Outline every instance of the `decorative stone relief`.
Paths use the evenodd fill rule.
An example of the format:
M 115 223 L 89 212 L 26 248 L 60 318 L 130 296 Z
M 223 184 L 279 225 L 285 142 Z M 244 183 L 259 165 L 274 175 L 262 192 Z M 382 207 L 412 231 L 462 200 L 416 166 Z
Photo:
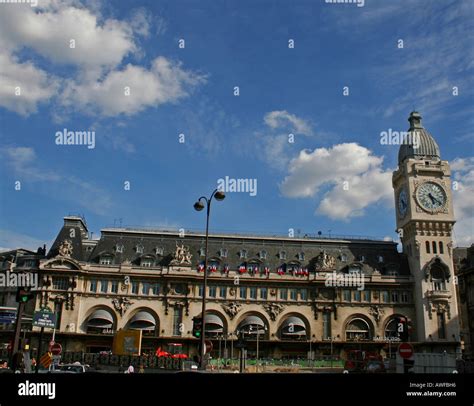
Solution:
M 234 302 L 230 302 L 228 303 L 222 305 L 222 306 L 225 311 L 229 316 L 232 319 L 238 314 L 241 308 L 241 305 L 238 303 Z
M 120 297 L 121 298 L 116 298 L 112 300 L 115 310 L 117 310 L 122 317 L 133 303 L 128 298 Z
M 277 316 L 283 311 L 284 307 L 282 304 L 268 303 L 269 304 L 264 304 L 263 306 L 265 310 L 269 315 L 272 321 L 275 321 Z

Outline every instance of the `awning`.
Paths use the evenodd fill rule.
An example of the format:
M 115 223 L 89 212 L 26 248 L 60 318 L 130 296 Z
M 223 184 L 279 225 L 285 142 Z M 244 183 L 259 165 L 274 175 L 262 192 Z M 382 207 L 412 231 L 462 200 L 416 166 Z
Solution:
M 101 310 L 97 310 L 89 316 L 87 324 L 90 327 L 95 327 L 100 328 L 109 329 L 113 327 L 113 317 L 108 311 L 100 309 Z
M 285 335 L 305 335 L 306 333 L 306 326 L 304 322 L 301 318 L 295 316 L 291 316 L 286 319 L 281 326 L 282 332 Z
M 129 325 L 131 329 L 144 330 L 152 330 L 154 329 L 156 325 L 156 321 L 153 315 L 152 315 L 148 312 L 144 311 L 140 311 L 134 315 L 130 321 Z
M 206 332 L 215 333 L 223 333 L 224 331 L 224 324 L 220 317 L 214 314 L 207 314 L 205 317 L 205 328 Z
M 247 333 L 253 334 L 257 334 L 257 330 L 260 332 L 264 331 L 265 327 L 265 324 L 261 318 L 257 316 L 247 316 L 239 325 L 239 329 L 243 330 Z

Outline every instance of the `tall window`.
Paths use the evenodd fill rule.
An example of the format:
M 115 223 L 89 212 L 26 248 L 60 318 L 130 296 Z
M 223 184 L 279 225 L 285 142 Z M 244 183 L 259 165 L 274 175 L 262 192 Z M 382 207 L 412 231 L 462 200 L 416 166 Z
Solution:
M 243 249 L 241 250 L 240 251 L 240 258 L 242 259 L 246 259 L 247 257 L 247 250 Z
M 150 287 L 150 283 L 144 282 L 142 285 L 142 294 L 145 295 L 149 295 Z
M 118 293 L 118 281 L 116 280 L 112 280 L 111 283 L 111 292 L 114 293 Z
M 176 306 L 174 307 L 173 320 L 173 335 L 176 336 L 181 336 L 182 334 L 182 327 L 181 329 L 182 323 L 182 318 L 183 310 L 181 306 Z
M 409 293 L 406 291 L 402 291 L 400 295 L 400 301 L 403 303 L 408 303 L 409 301 Z
M 220 251 L 220 257 L 225 258 L 227 258 L 228 254 L 228 250 L 224 248 L 221 248 Z
M 201 297 L 203 297 L 203 291 L 204 293 L 203 286 L 204 285 L 199 285 L 198 291 L 198 295 Z
M 370 302 L 371 300 L 371 296 L 370 291 L 366 290 L 364 290 L 362 296 L 362 300 L 365 302 Z
M 138 294 L 139 292 L 139 283 L 135 281 L 133 282 L 132 283 L 132 294 Z
M 89 288 L 90 292 L 96 292 L 97 290 L 97 280 L 93 280 L 95 279 L 91 280 L 90 281 L 90 286 Z
M 267 288 L 260 288 L 260 298 L 266 300 L 267 298 Z
M 391 301 L 395 303 L 397 303 L 399 300 L 399 296 L 398 291 L 392 291 L 391 294 Z
M 240 298 L 245 299 L 247 298 L 247 288 L 245 287 L 240 287 Z
M 295 289 L 290 289 L 290 300 L 296 301 L 297 299 L 297 290 Z
M 288 294 L 288 292 L 286 288 L 281 288 L 279 291 L 280 295 L 280 299 L 283 300 L 287 300 Z
M 429 241 L 426 241 L 425 243 L 426 249 L 426 251 L 429 255 L 430 251 L 430 245 Z
M 302 301 L 306 301 L 308 297 L 308 294 L 307 289 L 301 289 L 300 292 L 300 297 Z
M 266 259 L 267 257 L 267 251 L 265 250 L 261 250 L 259 255 L 260 257 L 260 259 Z
M 217 287 L 215 286 L 210 286 L 209 289 L 209 297 L 214 298 L 216 297 L 217 291 Z
M 441 339 L 445 339 L 446 337 L 445 314 L 443 313 L 439 313 L 437 314 L 438 324 L 438 338 Z
M 257 288 L 255 287 L 251 287 L 250 290 L 250 299 L 257 299 Z
M 432 242 L 433 254 L 437 254 L 437 246 L 436 241 L 434 241 Z
M 354 293 L 354 301 L 359 302 L 361 301 L 361 292 L 359 290 L 355 290 Z
M 384 303 L 388 303 L 389 301 L 389 292 L 387 291 L 382 291 L 381 294 L 382 302 Z
M 330 339 L 331 335 L 331 313 L 329 312 L 324 312 L 323 315 L 323 339 L 326 339 L 324 340 Z
M 349 302 L 351 301 L 351 291 L 349 290 L 343 290 L 343 300 Z
M 67 277 L 53 277 L 53 282 L 52 280 L 53 285 L 53 289 L 58 290 L 67 290 L 69 285 Z
M 441 240 L 439 243 L 439 252 L 440 254 L 444 254 L 444 248 L 443 243 Z
M 100 287 L 101 293 L 107 293 L 108 289 L 108 280 L 102 280 L 100 281 L 101 285 L 101 289 Z
M 226 298 L 227 292 L 227 288 L 223 286 L 221 286 L 219 290 L 219 296 L 222 298 Z
M 279 259 L 282 260 L 286 260 L 287 256 L 286 251 L 283 251 L 283 250 L 279 252 Z
M 154 283 L 153 286 L 152 291 L 153 289 L 153 295 L 159 295 L 160 293 L 160 284 L 158 283 Z
M 299 252 L 298 255 L 298 260 L 302 262 L 303 261 L 305 260 L 305 256 L 304 252 Z

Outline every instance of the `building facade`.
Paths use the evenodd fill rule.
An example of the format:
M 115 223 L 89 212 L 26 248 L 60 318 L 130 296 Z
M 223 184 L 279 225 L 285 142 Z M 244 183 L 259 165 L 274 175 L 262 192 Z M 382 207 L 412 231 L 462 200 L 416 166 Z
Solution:
M 213 343 L 214 352 L 221 348 L 233 355 L 239 334 L 245 338 L 249 356 L 280 358 L 300 356 L 342 355 L 353 348 L 391 355 L 403 329 L 407 341 L 412 342 L 417 351 L 456 352 L 460 346 L 459 320 L 453 267 L 451 233 L 454 222 L 449 177 L 449 164 L 441 159 L 436 142 L 422 126 L 419 113 L 410 114 L 410 131 L 419 131 L 421 135 L 419 149 L 410 145 L 401 145 L 398 170 L 392 175 L 397 211 L 396 218 L 404 253 L 399 253 L 395 242 L 378 240 L 313 236 L 296 237 L 213 234 L 209 235 L 206 335 Z M 79 217 L 68 216 L 48 254 L 39 259 L 33 269 L 40 274 L 40 285 L 35 304 L 36 309 L 48 307 L 58 312 L 56 339 L 66 351 L 98 352 L 111 350 L 114 333 L 121 329 L 140 329 L 143 333 L 142 351 L 151 352 L 170 343 L 179 343 L 189 355 L 197 354 L 199 340 L 192 336 L 193 319 L 201 314 L 205 251 L 205 234 L 179 230 L 147 230 L 123 228 L 102 229 L 100 239 L 91 239 L 85 220 Z M 33 328 L 32 336 L 37 337 L 37 328 Z

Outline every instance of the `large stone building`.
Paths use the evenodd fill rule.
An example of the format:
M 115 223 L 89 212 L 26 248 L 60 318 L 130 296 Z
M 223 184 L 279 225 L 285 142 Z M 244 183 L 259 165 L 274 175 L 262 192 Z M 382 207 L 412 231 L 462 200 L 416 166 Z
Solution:
M 261 357 L 306 356 L 310 350 L 318 355 L 339 354 L 350 349 L 361 349 L 380 352 L 394 352 L 393 340 L 398 339 L 400 328 L 408 332 L 406 339 L 414 343 L 418 351 L 456 352 L 461 345 L 453 268 L 451 233 L 454 222 L 448 163 L 441 160 L 438 146 L 432 137 L 421 125 L 421 117 L 414 111 L 410 116 L 410 131 L 419 133 L 419 146 L 401 145 L 398 169 L 392 176 L 397 210 L 396 218 L 404 253 L 398 253 L 396 242 L 366 239 L 326 238 L 319 236 L 292 237 L 213 234 L 209 236 L 209 256 L 206 325 L 206 334 L 214 343 L 214 352 L 220 347 L 233 350 L 238 332 L 245 335 L 250 357 L 259 349 Z M 198 340 L 192 336 L 193 317 L 199 316 L 201 309 L 206 235 L 178 230 L 146 230 L 123 228 L 102 229 L 100 239 L 91 239 L 85 222 L 81 217 L 68 216 L 47 256 L 37 258 L 31 269 L 37 269 L 40 275 L 40 287 L 34 307 L 55 307 L 59 315 L 56 338 L 66 350 L 95 352 L 111 349 L 114 332 L 123 329 L 141 329 L 143 333 L 143 351 L 153 351 L 167 343 L 181 343 L 187 353 L 196 354 Z

